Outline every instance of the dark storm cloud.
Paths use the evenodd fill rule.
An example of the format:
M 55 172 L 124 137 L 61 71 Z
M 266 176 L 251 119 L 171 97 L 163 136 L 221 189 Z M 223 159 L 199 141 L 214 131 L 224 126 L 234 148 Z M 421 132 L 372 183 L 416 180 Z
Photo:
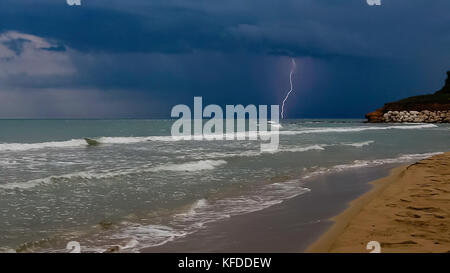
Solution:
M 290 55 L 297 56 L 368 55 L 383 56 L 418 50 L 430 38 L 435 39 L 446 32 L 445 26 L 450 22 L 445 12 L 450 6 L 449 1 L 439 0 L 424 4 L 424 1 L 385 1 L 381 7 L 369 7 L 364 0 L 332 1 L 290 0 L 274 0 L 184 1 L 146 1 L 142 0 L 126 1 L 85 1 L 81 7 L 68 7 L 64 0 L 43 1 L 38 4 L 34 1 L 17 1 L 5 0 L 0 5 L 0 14 L 3 22 L 0 26 L 2 30 L 14 29 L 44 37 L 54 38 L 73 48 L 84 51 L 141 52 L 177 53 L 195 50 L 215 50 L 223 52 L 233 52 L 239 50 L 268 54 Z
M 84 0 L 81 7 L 68 7 L 64 0 L 43 0 L 38 2 L 30 0 L 2 0 L 0 4 L 0 35 L 13 31 L 31 35 L 35 41 L 30 43 L 24 35 L 3 40 L 4 53 L 0 45 L 0 59 L 7 57 L 9 62 L 1 62 L 0 89 L 24 93 L 33 90 L 54 90 L 43 94 L 54 94 L 56 89 L 65 90 L 73 96 L 77 90 L 95 90 L 91 100 L 101 100 L 101 94 L 112 100 L 121 98 L 108 95 L 109 90 L 119 90 L 130 95 L 127 105 L 134 105 L 130 102 L 135 95 L 136 105 L 129 108 L 144 107 L 143 99 L 156 100 L 167 107 L 174 104 L 191 102 L 194 95 L 203 95 L 210 103 L 225 104 L 244 103 L 278 103 L 287 86 L 286 75 L 289 68 L 289 56 L 296 57 L 300 65 L 295 77 L 296 92 L 287 106 L 289 116 L 327 117 L 334 116 L 358 117 L 386 101 L 437 89 L 443 80 L 444 71 L 449 68 L 450 58 L 449 1 L 443 0 L 428 1 L 414 0 L 382 1 L 382 7 L 370 7 L 362 0 L 337 1 L 333 0 L 160 0 L 149 1 Z M 43 39 L 46 45 L 36 45 L 38 39 Z M 146 112 L 154 116 L 154 108 Z
M 32 41 L 28 39 L 24 38 L 18 38 L 14 39 L 15 38 L 2 42 L 3 46 L 4 45 L 9 49 L 13 51 L 16 55 L 21 55 L 27 43 L 31 43 Z M 54 46 L 46 47 L 41 47 L 40 50 L 57 51 L 64 51 L 67 49 L 62 45 L 58 45 Z

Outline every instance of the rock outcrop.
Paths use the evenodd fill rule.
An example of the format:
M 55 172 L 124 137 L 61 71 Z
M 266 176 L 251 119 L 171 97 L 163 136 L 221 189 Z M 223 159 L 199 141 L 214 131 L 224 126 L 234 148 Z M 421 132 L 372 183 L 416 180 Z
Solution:
M 419 112 L 417 111 L 389 111 L 383 114 L 383 122 L 402 122 L 423 123 L 450 123 L 450 111 L 432 111 L 424 110 Z
M 444 87 L 433 94 L 411 97 L 395 102 L 386 103 L 383 107 L 366 115 L 368 122 L 376 123 L 385 122 L 401 122 L 450 123 L 450 71 L 448 71 Z
M 384 110 L 385 109 L 381 108 L 369 113 L 365 115 L 366 119 L 368 119 L 368 122 L 375 123 L 385 122 L 384 119 L 383 114 L 384 116 Z

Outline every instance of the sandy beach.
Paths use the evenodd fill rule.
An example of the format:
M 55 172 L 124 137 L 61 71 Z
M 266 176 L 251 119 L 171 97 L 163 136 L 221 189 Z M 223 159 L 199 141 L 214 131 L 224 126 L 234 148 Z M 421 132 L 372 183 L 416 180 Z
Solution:
M 374 186 L 372 190 L 353 201 L 348 209 L 332 219 L 335 223 L 330 229 L 308 248 L 308 252 L 369 252 L 366 248 L 367 243 L 371 241 L 380 242 L 381 252 L 450 252 L 450 152 L 442 154 L 431 157 L 410 165 L 394 168 L 389 176 L 372 182 Z

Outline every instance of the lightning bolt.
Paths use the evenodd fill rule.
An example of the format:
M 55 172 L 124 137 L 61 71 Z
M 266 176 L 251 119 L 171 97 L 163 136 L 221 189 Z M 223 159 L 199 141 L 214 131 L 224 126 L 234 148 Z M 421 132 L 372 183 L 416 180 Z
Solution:
M 284 109 L 285 103 L 287 100 L 289 96 L 293 90 L 293 85 L 292 78 L 294 71 L 296 67 L 296 63 L 294 59 L 292 57 L 291 60 L 292 64 L 289 78 L 290 80 L 290 89 L 287 94 L 283 101 L 282 100 L 281 114 L 281 118 L 284 118 Z

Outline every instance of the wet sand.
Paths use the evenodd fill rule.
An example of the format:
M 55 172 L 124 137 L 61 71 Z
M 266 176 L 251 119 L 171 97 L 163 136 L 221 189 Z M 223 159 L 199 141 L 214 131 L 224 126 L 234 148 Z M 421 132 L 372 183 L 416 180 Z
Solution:
M 369 241 L 376 241 L 380 243 L 381 252 L 450 252 L 450 152 L 425 159 L 413 164 L 394 169 L 389 176 L 373 182 L 374 188 L 369 192 L 352 202 L 349 208 L 333 219 L 334 223 L 332 227 L 313 244 L 308 248 L 308 252 L 368 252 L 366 246 Z
M 369 182 L 387 175 L 394 165 L 387 165 L 382 167 L 366 168 L 321 176 L 307 182 L 304 186 L 310 188 L 311 192 L 306 193 L 260 211 L 243 215 L 234 216 L 227 219 L 211 223 L 197 232 L 156 247 L 147 248 L 142 252 L 302 252 L 328 230 L 333 223 L 330 218 L 345 210 L 350 202 L 371 189 Z

